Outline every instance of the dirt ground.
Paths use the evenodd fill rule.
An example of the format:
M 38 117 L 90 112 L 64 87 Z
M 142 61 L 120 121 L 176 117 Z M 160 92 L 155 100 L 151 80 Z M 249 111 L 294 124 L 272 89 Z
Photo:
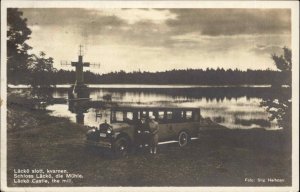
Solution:
M 273 186 L 291 186 L 291 149 L 290 138 L 280 131 L 248 130 L 238 130 L 216 129 L 201 131 L 198 140 L 194 140 L 187 148 L 179 148 L 176 143 L 172 144 L 160 145 L 158 154 L 154 156 L 142 151 L 117 160 L 108 151 L 85 148 L 84 141 L 87 128 L 81 125 L 75 124 L 64 118 L 51 117 L 45 111 L 29 110 L 16 105 L 8 106 L 7 163 L 8 186 L 136 186 L 250 186 L 254 185 Z M 13 184 L 13 169 L 41 169 L 65 169 L 69 172 L 82 174 L 84 179 L 74 179 L 72 184 L 40 184 L 36 185 L 18 184 Z M 253 183 L 245 181 L 246 178 L 273 178 L 284 179 L 284 182 Z

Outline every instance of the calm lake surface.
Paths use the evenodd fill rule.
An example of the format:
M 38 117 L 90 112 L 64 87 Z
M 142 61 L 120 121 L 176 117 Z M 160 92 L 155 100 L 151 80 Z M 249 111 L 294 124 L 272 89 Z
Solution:
M 207 117 L 214 121 L 231 129 L 241 129 L 262 128 L 268 130 L 275 130 L 279 129 L 277 125 L 276 121 L 269 121 L 268 117 L 269 115 L 266 111 L 260 104 L 263 98 L 268 98 L 274 94 L 271 86 L 240 86 L 236 87 L 232 86 L 192 86 L 180 85 L 176 86 L 170 85 L 94 85 L 90 87 L 90 96 L 92 100 L 102 100 L 104 95 L 112 95 L 112 101 L 116 101 L 122 103 L 137 105 L 166 106 L 191 107 L 199 107 L 201 111 L 201 115 L 205 118 Z M 84 115 L 84 124 L 90 126 L 97 126 L 106 119 L 109 112 L 91 107 Z M 51 111 L 50 115 L 67 117 L 76 122 L 76 115 L 68 110 L 68 105 L 64 104 L 57 104 L 46 107 Z M 53 96 L 57 98 L 68 98 L 67 86 L 61 86 L 55 90 Z M 96 113 L 101 113 L 103 118 L 96 118 Z

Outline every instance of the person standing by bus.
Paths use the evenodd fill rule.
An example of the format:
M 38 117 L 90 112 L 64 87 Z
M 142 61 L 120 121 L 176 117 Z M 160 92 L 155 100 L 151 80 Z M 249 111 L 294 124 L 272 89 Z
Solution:
M 155 121 L 155 117 L 153 116 L 149 116 L 149 122 L 150 138 L 149 144 L 150 146 L 150 153 L 152 154 L 156 154 L 157 150 L 158 142 L 158 135 L 159 127 L 158 122 Z

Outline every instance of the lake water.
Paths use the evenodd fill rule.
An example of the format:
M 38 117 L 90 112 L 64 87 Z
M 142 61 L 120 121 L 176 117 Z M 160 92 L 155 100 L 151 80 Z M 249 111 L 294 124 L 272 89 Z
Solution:
M 91 92 L 90 96 L 92 100 L 102 100 L 104 95 L 111 95 L 113 101 L 135 105 L 169 106 L 188 107 L 199 107 L 201 111 L 201 115 L 205 118 L 207 117 L 214 121 L 231 129 L 241 129 L 262 128 L 268 130 L 275 130 L 279 129 L 276 121 L 269 121 L 268 117 L 269 115 L 264 108 L 260 106 L 262 100 L 275 94 L 273 90 L 268 86 L 241 86 L 237 87 L 233 86 L 217 86 L 213 87 L 209 86 L 190 86 L 178 85 L 179 86 L 166 85 L 92 85 L 90 90 Z M 109 112 L 94 108 L 90 108 L 84 115 L 84 124 L 90 126 L 98 126 Z M 48 110 L 51 110 L 51 115 L 67 117 L 76 122 L 76 115 L 68 110 L 68 105 L 64 104 L 55 104 L 47 107 Z M 67 86 L 62 86 L 56 90 L 52 96 L 59 98 L 67 98 Z M 103 113 L 103 118 L 101 119 L 96 117 L 96 113 Z

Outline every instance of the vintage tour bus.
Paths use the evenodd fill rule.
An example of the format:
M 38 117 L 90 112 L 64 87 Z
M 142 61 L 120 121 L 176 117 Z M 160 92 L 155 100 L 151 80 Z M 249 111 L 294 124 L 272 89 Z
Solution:
M 151 116 L 153 116 L 159 125 L 158 137 L 160 142 L 165 141 L 177 140 L 180 147 L 185 147 L 190 143 L 192 136 L 197 138 L 200 124 L 200 109 L 198 108 L 161 107 L 128 107 L 125 106 L 121 107 L 113 107 L 110 111 L 110 118 L 103 123 L 100 124 L 98 128 L 91 129 L 87 133 L 87 138 L 86 142 L 88 145 L 109 148 L 115 153 L 122 156 L 127 154 L 132 150 L 147 144 L 147 139 L 150 133 L 148 130 L 145 130 L 144 121 Z

